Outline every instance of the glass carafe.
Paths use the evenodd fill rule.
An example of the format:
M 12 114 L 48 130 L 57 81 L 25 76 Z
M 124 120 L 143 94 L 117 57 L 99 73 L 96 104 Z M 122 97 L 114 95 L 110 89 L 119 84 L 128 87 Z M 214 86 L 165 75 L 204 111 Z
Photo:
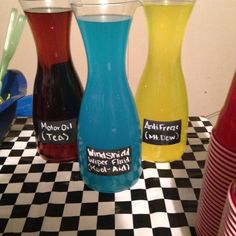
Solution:
M 109 3 L 109 1 L 101 3 L 98 1 L 88 2 L 90 3 L 82 2 L 72 5 L 83 39 L 86 51 L 88 63 L 88 78 L 80 110 L 78 136 L 79 141 L 80 169 L 82 177 L 86 184 L 93 189 L 102 192 L 117 192 L 129 188 L 138 180 L 141 173 L 141 133 L 135 103 L 127 81 L 125 65 L 125 59 L 127 40 L 133 12 L 138 5 L 138 1 L 117 2 Z
M 160 162 L 173 161 L 181 158 L 186 146 L 186 142 L 188 119 L 188 106 L 186 88 L 181 66 L 181 49 L 182 41 L 185 30 L 194 2 L 193 0 L 148 0 L 143 2 L 148 29 L 149 47 L 147 60 L 145 68 L 137 89 L 136 98 L 137 107 L 142 130 L 142 156 L 144 160 Z
M 77 129 L 78 117 L 83 91 L 81 84 L 72 63 L 69 45 L 70 36 L 70 29 L 72 13 L 70 2 L 65 0 L 55 1 L 57 0 L 20 0 L 21 5 L 26 15 L 32 31 L 36 45 L 38 60 L 38 64 L 36 76 L 34 84 L 33 99 L 33 122 L 37 141 L 38 151 L 42 157 L 50 161 L 55 162 L 77 160 L 78 156 L 77 139 Z

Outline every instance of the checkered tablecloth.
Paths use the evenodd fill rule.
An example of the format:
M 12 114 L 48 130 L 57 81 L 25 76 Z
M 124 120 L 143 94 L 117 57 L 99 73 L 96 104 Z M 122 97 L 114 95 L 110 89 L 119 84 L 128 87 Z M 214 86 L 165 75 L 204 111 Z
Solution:
M 147 236 L 151 235 L 158 236 L 186 236 L 195 235 L 194 228 L 194 222 L 196 217 L 197 201 L 199 197 L 203 171 L 208 143 L 212 126 L 207 119 L 200 117 L 189 117 L 188 144 L 185 152 L 181 160 L 170 163 L 157 163 L 143 162 L 143 172 L 139 181 L 129 190 L 113 194 L 105 194 L 90 190 L 83 182 L 80 176 L 78 163 L 74 162 L 57 164 L 58 163 L 48 163 L 39 156 L 36 149 L 35 137 L 33 131 L 32 118 L 18 118 L 14 121 L 11 130 L 0 147 L 0 235 L 31 235 L 100 236 Z

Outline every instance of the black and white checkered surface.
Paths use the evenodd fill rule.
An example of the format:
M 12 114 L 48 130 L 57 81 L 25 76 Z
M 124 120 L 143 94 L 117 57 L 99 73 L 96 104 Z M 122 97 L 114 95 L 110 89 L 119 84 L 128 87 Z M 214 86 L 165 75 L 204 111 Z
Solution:
M 91 236 L 140 236 L 167 236 L 171 235 L 178 236 L 186 236 L 195 235 L 194 228 L 194 223 L 196 216 L 197 201 L 199 197 L 205 157 L 212 126 L 205 118 L 195 117 L 189 117 L 188 144 L 185 152 L 181 160 L 170 163 L 157 163 L 143 162 L 143 173 L 138 183 L 129 190 L 113 194 L 105 194 L 90 190 L 82 181 L 79 172 L 79 166 L 77 162 L 72 163 L 47 163 L 37 154 L 35 139 L 33 132 L 32 119 L 17 118 L 14 122 L 11 130 L 0 147 L 0 235 L 28 235 Z

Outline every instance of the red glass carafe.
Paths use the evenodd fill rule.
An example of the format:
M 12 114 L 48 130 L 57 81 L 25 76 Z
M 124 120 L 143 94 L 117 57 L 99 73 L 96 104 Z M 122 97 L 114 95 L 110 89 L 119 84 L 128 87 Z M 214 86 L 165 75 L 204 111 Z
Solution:
M 230 151 L 236 153 L 236 73 L 235 73 L 225 102 L 223 108 L 222 108 L 220 113 L 216 124 L 212 132 L 215 138 L 219 143 Z
M 42 157 L 50 161 L 55 162 L 77 160 L 78 156 L 77 137 L 77 125 L 78 117 L 83 91 L 80 81 L 73 66 L 69 47 L 70 37 L 70 27 L 72 14 L 69 1 L 58 1 L 54 0 L 50 1 L 34 0 L 20 0 L 21 4 L 28 19 L 35 40 L 38 58 L 38 66 L 34 84 L 33 103 L 33 122 L 37 141 L 38 151 Z

